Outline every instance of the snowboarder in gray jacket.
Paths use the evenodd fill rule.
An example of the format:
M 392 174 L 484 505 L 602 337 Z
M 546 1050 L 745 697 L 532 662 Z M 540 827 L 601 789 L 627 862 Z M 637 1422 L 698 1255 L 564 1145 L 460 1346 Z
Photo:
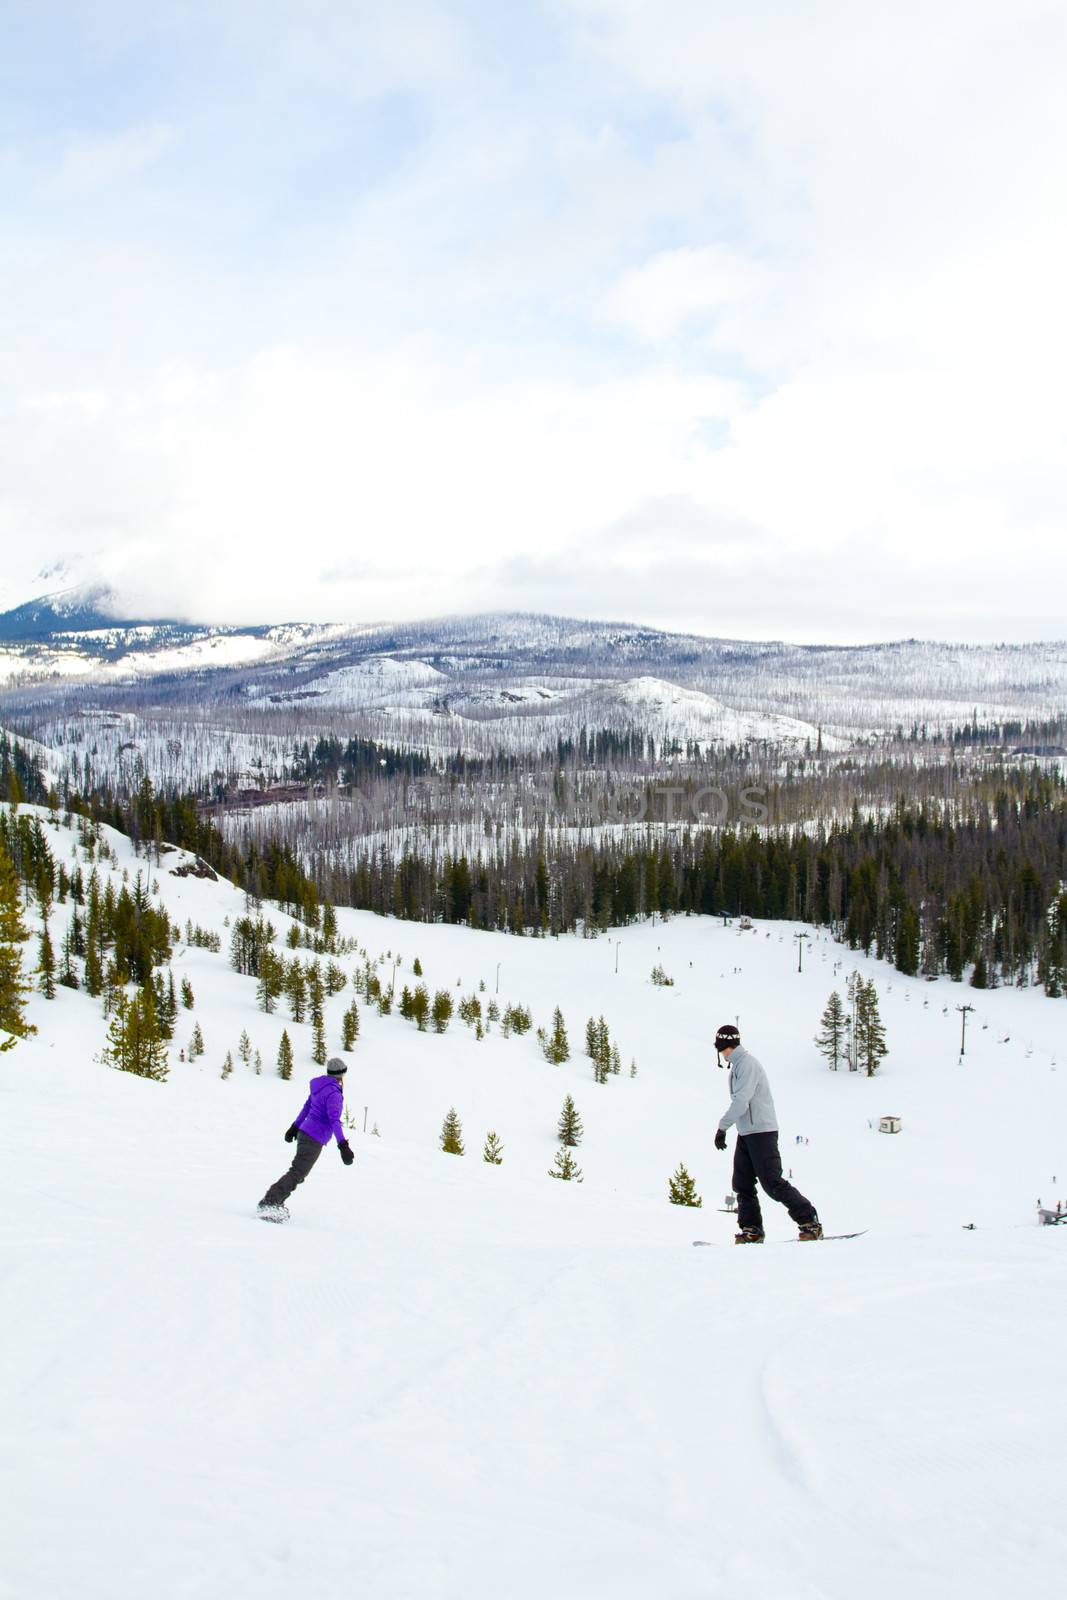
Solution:
M 770 1198 L 786 1206 L 792 1220 L 797 1223 L 801 1240 L 820 1240 L 822 1231 L 814 1205 L 784 1178 L 778 1144 L 778 1123 L 765 1069 L 755 1056 L 741 1046 L 739 1030 L 734 1025 L 723 1025 L 716 1034 L 715 1050 L 729 1062 L 730 1105 L 720 1121 L 715 1138 L 716 1149 L 727 1150 L 726 1129 L 737 1126 L 732 1183 L 738 1202 L 738 1229 L 736 1243 L 762 1243 L 765 1235 L 756 1184 L 757 1179 Z

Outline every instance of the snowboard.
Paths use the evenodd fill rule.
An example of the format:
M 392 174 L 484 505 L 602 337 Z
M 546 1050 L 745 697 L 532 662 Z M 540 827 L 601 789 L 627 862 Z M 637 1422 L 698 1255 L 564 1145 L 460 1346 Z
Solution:
M 286 1208 L 282 1207 L 258 1209 L 256 1214 L 261 1220 L 276 1224 L 282 1224 L 289 1221 L 290 1217 Z
M 773 1240 L 764 1242 L 779 1243 L 792 1242 L 796 1243 L 805 1242 L 825 1242 L 836 1240 L 852 1239 L 863 1236 L 868 1230 L 859 1230 L 859 1231 L 834 1235 L 823 1235 L 821 1240 L 813 1240 L 803 1241 L 799 1239 L 787 1240 Z M 715 1246 L 720 1242 L 698 1239 L 691 1242 L 695 1246 Z

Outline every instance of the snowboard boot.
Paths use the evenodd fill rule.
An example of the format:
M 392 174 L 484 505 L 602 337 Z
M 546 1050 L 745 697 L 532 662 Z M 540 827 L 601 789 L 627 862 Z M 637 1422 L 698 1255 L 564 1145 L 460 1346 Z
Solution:
M 798 1225 L 798 1242 L 816 1241 L 823 1238 L 823 1230 L 817 1218 L 809 1224 Z
M 741 1245 L 750 1244 L 763 1244 L 765 1235 L 761 1228 L 743 1228 L 735 1234 L 735 1244 Z
M 257 1208 L 258 1216 L 264 1220 L 276 1223 L 283 1223 L 288 1221 L 290 1216 L 287 1207 L 283 1204 L 272 1205 L 261 1201 Z

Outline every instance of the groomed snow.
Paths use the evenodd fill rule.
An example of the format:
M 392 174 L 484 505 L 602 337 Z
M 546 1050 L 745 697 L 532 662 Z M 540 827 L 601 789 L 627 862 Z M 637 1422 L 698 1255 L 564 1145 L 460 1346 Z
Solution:
M 1046 1597 L 1059 1592 L 1067 1551 L 1056 1503 L 1065 1421 L 1057 1353 L 1067 1305 L 1067 1231 L 1035 1226 L 1035 1199 L 1053 1203 L 1066 1189 L 1064 1007 L 1037 994 L 920 983 L 816 938 L 798 975 L 792 924 L 744 932 L 704 918 L 637 926 L 597 939 L 524 940 L 340 912 L 341 929 L 375 954 L 402 956 L 398 987 L 419 955 L 430 987 L 477 988 L 528 1004 L 542 1024 L 562 1006 L 575 1054 L 560 1068 L 540 1060 L 533 1037 L 477 1041 L 456 1019 L 443 1038 L 361 1007 L 362 1029 L 349 1074 L 356 1166 L 346 1170 L 331 1148 L 291 1203 L 292 1224 L 270 1229 L 251 1211 L 290 1157 L 281 1137 L 306 1093 L 311 1030 L 256 1010 L 254 983 L 229 969 L 224 921 L 245 909 L 231 885 L 170 877 L 173 855 L 150 869 L 174 918 L 220 929 L 223 954 L 182 946 L 174 970 L 194 983 L 196 1010 L 181 1012 L 169 1082 L 145 1083 L 100 1066 L 101 1008 L 79 992 L 31 1002 L 38 1035 L 0 1058 L 0 1135 L 3 1141 L 0 1595 L 37 1600 L 211 1600 L 421 1596 L 525 1600 L 662 1595 L 690 1600 L 764 1593 L 814 1600 Z M 784 1212 L 767 1203 L 768 1246 L 737 1251 L 722 1205 L 730 1166 L 711 1141 L 727 1092 L 707 1042 L 715 1024 L 733 1017 L 772 1075 L 786 1162 L 830 1229 L 868 1228 L 862 1239 L 800 1249 Z M 810 1042 L 827 995 L 854 967 L 875 978 L 892 1053 L 876 1079 L 827 1072 Z M 550 1181 L 556 1119 L 569 1091 L 583 1116 L 582 1186 Z M 604 1013 L 623 1054 L 623 1074 L 598 1087 L 580 1045 L 589 1013 Z M 666 1180 L 683 1159 L 705 1198 L 701 1211 L 669 1206 Z M 463 1118 L 467 1156 L 440 1154 L 436 1136 L 449 1105 Z M 271 1069 L 283 1025 L 297 1049 L 294 1082 L 283 1084 Z M 242 1028 L 264 1055 L 261 1078 L 235 1061 Z M 199 1019 L 208 1052 L 195 1066 L 175 1058 Z M 489 1127 L 504 1140 L 503 1167 L 479 1159 Z M 868 1122 L 889 1111 L 904 1118 L 900 1136 L 878 1135 Z M 327 1003 L 331 1050 L 351 988 Z M 962 1063 L 956 1005 L 974 1004 Z M 145 865 L 107 831 L 131 877 Z M 670 989 L 647 982 L 657 960 L 676 980 Z M 56 854 L 70 861 L 73 834 L 54 829 Z M 218 1076 L 226 1049 L 236 1055 L 232 1078 Z

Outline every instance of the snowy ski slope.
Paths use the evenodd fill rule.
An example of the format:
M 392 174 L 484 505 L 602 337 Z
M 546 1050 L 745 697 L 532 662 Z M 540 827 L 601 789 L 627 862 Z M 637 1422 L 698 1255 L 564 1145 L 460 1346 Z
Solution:
M 456 1018 L 442 1038 L 364 1006 L 347 1088 L 357 1165 L 346 1170 L 330 1149 L 292 1201 L 289 1228 L 264 1227 L 252 1208 L 291 1155 L 282 1141 L 313 1068 L 309 1026 L 256 1010 L 254 982 L 231 971 L 226 924 L 246 909 L 231 885 L 170 876 L 176 854 L 149 870 L 175 920 L 219 929 L 222 954 L 181 944 L 173 968 L 195 988 L 195 1010 L 181 1012 L 166 1085 L 127 1078 L 94 1061 L 104 1038 L 99 1002 L 69 991 L 30 1004 L 39 1033 L 0 1058 L 0 1122 L 7 1201 L 0 1222 L 3 1297 L 0 1592 L 6 1599 L 321 1600 L 341 1594 L 535 1600 L 664 1595 L 694 1600 L 766 1591 L 809 1600 L 1047 1597 L 1061 1586 L 1067 1543 L 1055 1505 L 1066 1415 L 1055 1357 L 1067 1307 L 1067 1230 L 1037 1228 L 1034 1208 L 1067 1192 L 1065 1008 L 1040 994 L 921 983 L 814 938 L 798 975 L 792 924 L 741 931 L 704 918 L 635 926 L 599 939 L 525 940 L 339 912 L 340 927 L 402 984 L 419 955 L 429 986 L 476 991 L 527 1004 L 541 1024 L 561 1005 L 574 1053 L 562 1067 L 543 1062 L 533 1036 L 477 1040 Z M 767 1204 L 768 1246 L 736 1251 L 723 1203 L 730 1163 L 711 1146 L 726 1087 L 708 1043 L 714 1024 L 733 1017 L 771 1073 L 784 1159 L 830 1229 L 869 1228 L 865 1239 L 800 1250 L 784 1212 Z M 877 1079 L 827 1071 L 811 1043 L 826 996 L 855 968 L 875 978 L 891 1051 Z M 581 1186 L 550 1181 L 557 1115 L 568 1091 L 582 1115 Z M 585 1017 L 603 1012 L 622 1052 L 623 1074 L 598 1087 L 582 1050 Z M 666 1182 L 681 1159 L 705 1198 L 701 1211 L 669 1206 Z M 465 1158 L 437 1150 L 441 1118 L 453 1104 L 464 1122 Z M 146 868 L 107 830 L 116 881 Z M 272 1069 L 283 1026 L 297 1052 L 293 1083 Z M 242 1028 L 264 1057 L 261 1077 L 235 1060 Z M 195 1065 L 176 1058 L 198 1020 L 208 1049 Z M 350 986 L 326 1003 L 331 1051 Z M 74 834 L 48 823 L 57 856 L 73 863 Z M 504 1141 L 502 1167 L 480 1160 L 488 1128 Z M 890 1111 L 904 1119 L 900 1136 L 879 1135 L 869 1122 Z M 974 1004 L 961 1063 L 957 1004 Z M 647 981 L 657 960 L 676 981 L 667 989 Z M 57 906 L 51 930 L 58 950 L 67 907 Z M 283 939 L 289 920 L 267 907 Z

